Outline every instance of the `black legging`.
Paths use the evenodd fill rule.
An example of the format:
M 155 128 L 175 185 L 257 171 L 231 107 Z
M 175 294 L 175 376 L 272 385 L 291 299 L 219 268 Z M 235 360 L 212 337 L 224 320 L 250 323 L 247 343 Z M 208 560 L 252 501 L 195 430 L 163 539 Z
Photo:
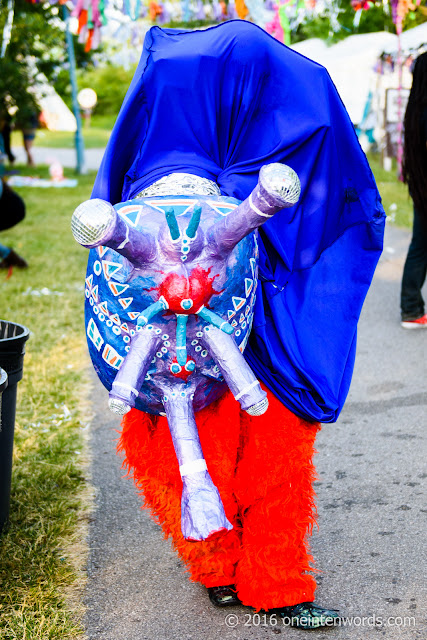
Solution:
M 423 221 L 418 211 L 414 208 L 414 216 L 413 233 L 404 268 L 402 280 L 401 295 L 401 302 L 402 320 L 414 320 L 423 316 L 425 311 L 424 302 L 421 291 L 426 278 L 427 266 L 427 221 Z
M 5 154 L 6 153 L 11 164 L 15 160 L 15 156 L 13 154 L 11 150 L 11 143 L 10 145 L 11 137 L 11 127 L 9 122 L 5 122 L 1 131 L 1 134 L 3 138 Z
M 3 182 L 3 191 L 0 200 L 0 231 L 3 231 L 14 226 L 23 220 L 25 216 L 25 204 L 21 197 Z

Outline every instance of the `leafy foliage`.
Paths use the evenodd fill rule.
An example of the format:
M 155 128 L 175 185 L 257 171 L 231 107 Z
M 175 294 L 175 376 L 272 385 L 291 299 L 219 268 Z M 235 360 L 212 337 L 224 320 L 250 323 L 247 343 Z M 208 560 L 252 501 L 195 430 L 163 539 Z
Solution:
M 98 97 L 98 101 L 93 113 L 99 115 L 111 115 L 116 116 L 120 109 L 125 95 L 133 77 L 135 70 L 135 65 L 128 69 L 118 66 L 109 65 L 90 69 L 79 69 L 77 75 L 78 89 L 89 87 L 94 89 Z M 64 70 L 59 73 L 54 85 L 56 90 L 68 105 L 71 106 L 71 88 L 67 71 Z
M 31 4 L 23 0 L 15 0 L 15 10 L 11 38 L 6 50 L 6 55 L 1 61 L 0 84 L 0 111 L 9 108 L 18 109 L 17 122 L 18 126 L 22 126 L 38 109 L 37 100 L 34 94 L 34 90 L 39 74 L 43 74 L 48 81 L 52 81 L 61 67 L 67 66 L 67 57 L 65 43 L 65 25 L 61 17 L 60 8 L 49 3 L 41 3 Z M 3 30 L 8 16 L 7 5 L 7 0 L 0 0 L 0 43 L 3 36 Z M 75 42 L 76 56 L 78 64 L 89 64 L 91 57 L 83 52 L 82 46 Z
M 362 11 L 359 26 L 354 26 L 355 11 L 351 5 L 351 0 L 338 0 L 337 5 L 339 7 L 338 22 L 341 28 L 337 31 L 333 31 L 329 17 L 327 15 L 308 20 L 299 25 L 298 29 L 292 35 L 292 42 L 298 42 L 310 38 L 318 38 L 332 42 L 336 42 L 354 34 L 384 31 L 395 33 L 395 27 L 392 20 L 391 13 L 384 4 L 376 4 L 369 9 Z M 411 28 L 421 23 L 426 21 L 426 15 L 420 11 L 408 13 L 404 23 L 404 29 Z
M 79 611 L 80 589 L 84 582 L 85 544 L 86 524 L 89 517 L 85 495 L 89 488 L 85 464 L 85 427 L 91 418 L 82 400 L 86 397 L 88 363 L 83 316 L 83 286 L 87 253 L 74 241 L 70 229 L 70 213 L 81 202 L 89 197 L 94 177 L 94 173 L 80 177 L 76 188 L 22 188 L 17 190 L 25 200 L 28 214 L 22 223 L 2 234 L 2 243 L 13 247 L 28 260 L 29 269 L 15 270 L 8 280 L 5 271 L 0 273 L 0 295 L 2 303 L 2 317 L 26 326 L 32 331 L 26 347 L 23 378 L 18 387 L 18 393 L 9 528 L 0 535 L 0 640 L 75 640 L 82 637 Z M 47 168 L 37 167 L 38 176 L 48 177 Z M 20 166 L 20 173 L 35 172 Z

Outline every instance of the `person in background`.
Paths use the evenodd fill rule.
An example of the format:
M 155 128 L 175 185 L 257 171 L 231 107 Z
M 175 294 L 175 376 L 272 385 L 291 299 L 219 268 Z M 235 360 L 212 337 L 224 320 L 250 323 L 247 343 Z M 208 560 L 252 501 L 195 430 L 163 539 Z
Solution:
M 5 108 L 0 114 L 0 133 L 3 137 L 4 153 L 7 155 L 9 163 L 13 164 L 16 158 L 15 157 L 11 150 L 11 138 L 12 122 L 12 118 Z
M 404 267 L 401 288 L 401 326 L 406 329 L 416 329 L 427 328 L 427 316 L 421 291 L 426 278 L 427 268 L 427 52 L 416 59 L 413 71 L 413 81 L 407 105 L 404 121 L 404 157 L 402 170 L 404 181 L 408 186 L 414 207 L 413 233 Z
M 15 128 L 22 130 L 23 140 L 23 144 L 27 158 L 27 165 L 34 168 L 35 164 L 32 153 L 32 149 L 38 126 L 38 114 L 33 107 L 25 105 L 20 107 L 16 116 L 16 123 Z
M 25 216 L 25 204 L 21 197 L 10 188 L 2 178 L 4 172 L 3 165 L 0 159 L 0 231 L 11 228 L 23 220 Z M 28 267 L 28 263 L 11 248 L 0 243 L 0 269 L 8 269 L 11 267 L 16 266 L 20 268 L 24 268 Z M 0 157 L 4 157 L 4 152 L 3 139 L 0 132 Z

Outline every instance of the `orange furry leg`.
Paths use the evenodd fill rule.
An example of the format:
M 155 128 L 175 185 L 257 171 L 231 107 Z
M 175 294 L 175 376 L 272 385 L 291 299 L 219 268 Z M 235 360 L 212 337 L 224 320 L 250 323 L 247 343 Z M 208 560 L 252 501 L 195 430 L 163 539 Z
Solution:
M 245 431 L 245 443 L 236 478 L 236 494 L 243 509 L 242 526 L 242 554 L 236 570 L 236 583 L 238 595 L 244 604 L 260 609 L 268 609 L 290 605 L 305 601 L 313 601 L 316 584 L 314 578 L 310 575 L 312 558 L 309 552 L 307 536 L 312 530 L 316 515 L 312 482 L 316 476 L 313 464 L 314 441 L 319 425 L 304 422 L 287 409 L 269 392 L 270 407 L 265 415 L 247 420 Z
M 227 516 L 234 526 L 232 531 L 218 534 L 205 542 L 188 542 L 182 537 L 180 503 L 182 485 L 177 462 L 166 420 L 133 410 L 123 419 L 123 430 L 119 445 L 126 455 L 124 464 L 133 476 L 154 518 L 162 527 L 165 537 L 172 537 L 173 545 L 186 565 L 192 579 L 208 587 L 236 583 L 240 597 L 245 604 L 265 609 L 289 605 L 314 599 L 315 581 L 309 574 L 311 559 L 306 538 L 315 521 L 315 509 L 312 482 L 315 476 L 312 460 L 315 435 L 320 426 L 303 421 L 290 412 L 269 392 L 270 408 L 264 416 L 252 418 L 239 410 L 239 406 L 228 391 L 221 399 L 196 415 L 201 443 L 210 473 L 221 495 Z

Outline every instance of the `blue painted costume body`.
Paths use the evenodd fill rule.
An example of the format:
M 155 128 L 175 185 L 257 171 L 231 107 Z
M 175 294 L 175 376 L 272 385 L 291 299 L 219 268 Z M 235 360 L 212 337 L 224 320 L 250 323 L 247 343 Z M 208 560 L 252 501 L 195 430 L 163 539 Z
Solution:
M 142 313 L 165 292 L 168 271 L 179 269 L 179 263 L 166 264 L 167 256 L 159 249 L 157 259 L 153 252 L 152 263 L 135 264 L 109 246 L 101 246 L 90 250 L 85 289 L 86 299 L 85 312 L 89 351 L 97 373 L 104 386 L 110 390 L 127 354 L 139 329 L 137 322 Z M 196 256 L 203 288 L 208 289 L 209 309 L 229 322 L 236 344 L 242 353 L 247 343 L 252 323 L 257 282 L 258 234 L 252 233 L 238 243 L 226 260 L 215 260 L 209 252 Z M 179 196 L 174 198 L 158 196 L 154 198 L 136 199 L 115 206 L 119 216 L 135 232 L 151 234 L 150 248 L 154 249 L 165 224 L 165 212 L 173 205 L 180 225 L 188 225 L 195 203 L 202 207 L 199 231 L 206 233 L 238 207 L 239 202 L 232 198 Z M 198 411 L 220 397 L 227 388 L 220 370 L 203 342 L 203 332 L 206 322 L 199 317 L 194 317 L 194 310 L 184 331 L 185 357 L 181 366 L 174 362 L 180 372 L 188 357 L 195 368 L 191 376 L 194 410 Z M 177 316 L 171 309 L 165 315 L 161 310 L 149 319 L 159 337 L 140 392 L 135 399 L 135 407 L 140 410 L 156 414 L 164 412 L 158 385 L 159 378 L 171 378 L 171 360 L 180 355 L 176 348 Z M 187 378 L 185 370 L 180 374 L 182 385 Z M 190 270 L 192 263 L 190 251 Z

